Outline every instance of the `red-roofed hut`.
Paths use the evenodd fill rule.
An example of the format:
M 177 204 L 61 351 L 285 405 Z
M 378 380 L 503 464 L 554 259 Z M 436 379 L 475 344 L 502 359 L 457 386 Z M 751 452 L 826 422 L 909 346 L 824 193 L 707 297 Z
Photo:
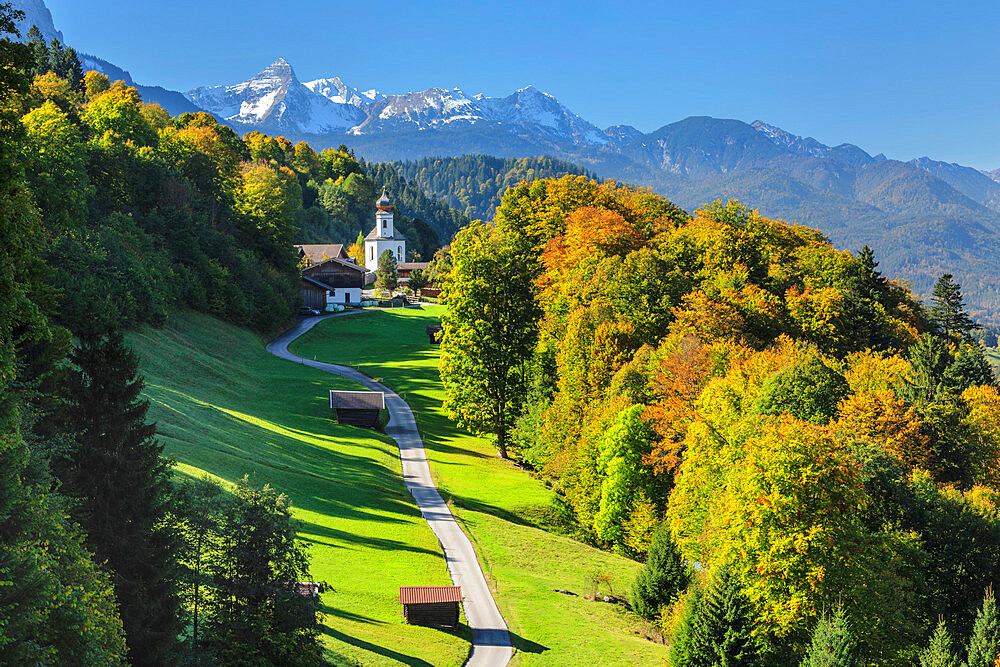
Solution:
M 458 625 L 459 617 L 459 605 L 462 601 L 461 587 L 455 586 L 420 586 L 418 587 L 400 587 L 400 602 L 403 606 L 403 614 L 408 624 L 436 627 L 445 627 L 452 628 Z

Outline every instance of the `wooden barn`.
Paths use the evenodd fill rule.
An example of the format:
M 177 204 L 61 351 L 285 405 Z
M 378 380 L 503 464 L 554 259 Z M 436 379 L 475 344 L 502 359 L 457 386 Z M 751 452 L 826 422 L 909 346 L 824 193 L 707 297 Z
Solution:
M 379 413 L 385 406 L 383 393 L 367 391 L 344 391 L 330 390 L 330 407 L 335 411 L 337 422 L 341 424 L 370 428 L 375 428 L 378 423 Z
M 403 614 L 408 624 L 452 628 L 458 625 L 459 619 L 459 604 L 463 601 L 461 587 L 455 586 L 424 586 L 422 587 L 400 587 L 400 602 L 403 606 Z
M 322 310 L 330 303 L 349 305 L 356 305 L 360 303 L 365 282 L 366 269 L 347 259 L 329 258 L 301 270 L 303 305 Z

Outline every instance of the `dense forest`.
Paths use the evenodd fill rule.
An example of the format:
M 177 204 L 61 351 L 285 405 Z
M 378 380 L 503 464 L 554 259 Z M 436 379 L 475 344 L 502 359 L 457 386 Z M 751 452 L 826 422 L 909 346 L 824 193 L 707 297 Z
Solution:
M 452 268 L 443 278 L 446 306 L 441 370 L 450 414 L 473 430 L 495 436 L 500 456 L 514 456 L 558 485 L 584 538 L 648 563 L 630 595 L 632 605 L 669 638 L 673 665 L 914 664 L 992 664 L 1000 649 L 991 587 L 1000 574 L 1000 394 L 953 277 L 942 275 L 926 310 L 904 286 L 881 275 L 872 251 L 838 252 L 821 233 L 765 218 L 735 202 L 715 202 L 690 215 L 652 192 L 571 176 L 518 185 L 505 193 L 493 226 L 475 222 L 458 234 L 451 247 Z M 839 642 L 841 661 L 823 661 L 822 651 Z M 934 650 L 952 662 L 927 662 Z
M 441 158 L 426 158 L 414 161 L 388 163 L 424 191 L 436 198 L 461 211 L 469 218 L 491 220 L 504 192 L 521 182 L 567 175 L 581 175 L 596 179 L 596 175 L 573 163 L 545 156 L 521 158 L 501 158 L 484 155 L 466 155 L 457 157 Z

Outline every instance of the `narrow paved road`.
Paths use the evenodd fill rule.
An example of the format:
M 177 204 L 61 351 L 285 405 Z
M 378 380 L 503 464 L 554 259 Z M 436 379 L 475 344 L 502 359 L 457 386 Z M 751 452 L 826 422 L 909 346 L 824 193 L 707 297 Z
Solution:
M 305 318 L 295 327 L 268 345 L 267 350 L 277 356 L 351 379 L 374 391 L 383 391 L 391 419 L 385 432 L 398 443 L 404 480 L 422 514 L 441 543 L 453 584 L 462 587 L 466 620 L 473 633 L 472 650 L 466 665 L 470 667 L 503 667 L 511 659 L 513 651 L 507 626 L 492 596 L 472 545 L 457 523 L 433 483 L 420 435 L 411 409 L 395 392 L 353 368 L 301 358 L 289 352 L 288 345 L 322 320 L 339 315 Z M 346 315 L 362 311 L 349 311 Z

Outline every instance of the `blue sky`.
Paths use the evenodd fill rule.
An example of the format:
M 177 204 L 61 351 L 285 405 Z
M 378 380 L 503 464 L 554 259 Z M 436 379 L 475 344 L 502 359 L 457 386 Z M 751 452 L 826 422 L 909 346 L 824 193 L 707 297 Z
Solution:
M 723 2 L 707 0 L 684 2 L 388 2 L 170 0 L 162 3 L 127 0 L 45 0 L 69 44 L 128 68 L 137 81 L 185 91 L 197 85 L 243 81 L 278 57 L 286 57 L 302 80 L 338 75 L 350 85 L 393 92 L 457 86 L 470 94 L 503 95 L 530 83 L 554 95 L 569 108 L 600 127 L 625 122 L 646 132 L 693 114 L 764 121 L 829 144 L 852 142 L 869 151 L 904 160 L 923 155 L 980 168 L 1000 169 L 1000 3 L 983 1 L 835 2 Z

